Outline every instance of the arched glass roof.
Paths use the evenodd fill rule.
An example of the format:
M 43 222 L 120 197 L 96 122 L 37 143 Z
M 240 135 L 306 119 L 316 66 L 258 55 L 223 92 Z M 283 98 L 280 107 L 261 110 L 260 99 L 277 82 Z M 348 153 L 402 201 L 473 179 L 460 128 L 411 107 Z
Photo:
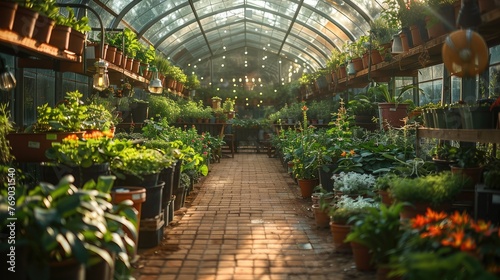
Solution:
M 370 21 L 381 13 L 383 0 L 131 0 L 84 0 L 82 1 L 58 1 L 62 2 L 79 2 L 90 6 L 99 12 L 106 28 L 129 28 L 135 31 L 141 39 L 147 42 L 171 59 L 173 63 L 184 69 L 194 65 L 199 65 L 230 54 L 248 55 L 248 50 L 252 49 L 256 53 L 262 53 L 262 57 L 247 57 L 244 61 L 264 60 L 257 63 L 266 66 L 264 57 L 272 57 L 277 59 L 267 59 L 268 63 L 280 63 L 285 60 L 315 71 L 325 67 L 332 50 L 341 48 L 346 42 L 355 40 L 362 35 L 366 35 L 370 27 Z M 268 66 L 267 71 L 271 69 L 278 70 L 278 65 Z M 88 14 L 92 21 L 93 14 Z

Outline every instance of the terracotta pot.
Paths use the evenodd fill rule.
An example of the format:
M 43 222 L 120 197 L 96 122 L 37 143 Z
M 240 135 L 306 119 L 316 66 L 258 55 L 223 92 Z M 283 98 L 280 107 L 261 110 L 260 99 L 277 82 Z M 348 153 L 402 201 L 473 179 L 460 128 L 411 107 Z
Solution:
M 2 2 L 4 1 L 0 2 L 0 29 L 5 30 L 12 30 L 14 23 L 16 12 L 18 5 L 17 3 L 11 2 Z
M 114 64 L 119 67 L 121 67 L 123 62 L 123 52 L 121 50 L 117 49 L 116 50 L 115 58 L 114 60 Z
M 87 35 L 83 33 L 76 30 L 72 29 L 70 35 L 70 39 L 69 43 L 68 50 L 74 53 L 79 56 L 82 55 L 85 44 L 86 36 Z
M 149 66 L 149 64 L 141 62 L 140 63 L 139 74 L 142 74 L 143 77 L 147 77 Z M 162 80 L 161 78 L 160 80 Z
M 381 198 L 382 203 L 383 203 L 387 206 L 389 206 L 393 204 L 394 202 L 394 200 L 390 194 L 387 190 L 379 190 L 378 193 Z
M 422 29 L 421 24 L 416 24 L 411 26 L 410 25 L 410 30 L 412 38 L 413 45 L 414 47 L 420 45 L 422 45 L 427 38 L 426 38 L 428 35 L 426 30 L 424 26 Z M 424 35 L 424 33 L 425 34 L 425 38 Z M 424 32 L 422 31 L 425 31 L 425 33 Z
M 358 72 L 362 70 L 363 70 L 363 62 L 361 58 L 360 57 L 352 59 L 352 61 L 354 68 L 355 71 Z
M 318 204 L 313 204 L 312 207 L 314 214 L 316 225 L 318 227 L 322 228 L 326 228 L 329 226 L 330 218 L 330 217 L 326 211 L 322 210 Z
M 435 211 L 445 211 L 451 208 L 451 204 L 447 203 L 443 203 L 438 207 L 434 207 L 429 204 L 431 203 L 420 202 L 416 202 L 412 204 L 414 205 L 407 205 L 403 206 L 403 208 L 400 213 L 400 218 L 403 219 L 409 219 L 414 218 L 418 215 L 425 215 L 427 208 L 431 208 Z
M 339 224 L 332 222 L 330 222 L 330 228 L 332 235 L 333 239 L 333 243 L 335 247 L 335 251 L 338 252 L 347 253 L 351 253 L 352 249 L 350 243 L 345 243 L 344 241 L 347 236 L 351 230 L 351 225 Z
M 410 48 L 409 39 L 407 34 L 403 32 L 399 34 L 401 35 L 400 36 L 402 44 L 403 52 L 408 52 Z
M 50 39 L 49 44 L 54 46 L 58 48 L 60 50 L 67 50 L 69 46 L 69 42 L 70 38 L 71 28 L 67 26 L 61 25 L 56 24 L 53 29 L 51 35 Z
M 379 114 L 385 130 L 389 128 L 388 126 L 396 127 L 400 127 L 404 126 L 403 118 L 407 117 L 408 104 L 383 103 L 379 103 Z
M 37 19 L 33 33 L 33 39 L 34 39 L 41 43 L 49 43 L 54 25 L 55 25 L 55 21 L 52 19 L 48 17 L 41 15 L 39 15 Z
M 483 167 L 466 168 L 462 168 L 455 166 L 451 166 L 451 173 L 461 175 L 464 180 L 468 180 L 467 184 L 464 187 L 464 189 L 474 189 L 475 185 L 479 183 L 481 180 L 483 171 Z
M 94 44 L 94 49 L 95 59 L 98 60 L 100 58 L 107 60 L 106 58 L 107 54 L 107 51 L 109 46 L 108 44 L 104 44 L 103 53 L 101 56 L 101 44 L 99 43 L 95 45 Z
M 370 251 L 368 247 L 359 243 L 355 242 L 351 242 L 351 246 L 354 260 L 357 270 L 363 271 L 374 270 L 375 268 L 372 261 L 373 255 Z
M 35 11 L 31 9 L 22 6 L 18 6 L 16 12 L 13 25 L 12 30 L 21 36 L 30 38 L 32 37 L 36 22 L 39 14 Z
M 117 48 L 112 46 L 108 45 L 107 51 L 105 56 L 105 60 L 112 64 L 114 64 L 116 55 L 116 52 Z
M 126 63 L 124 67 L 127 71 L 128 70 L 132 71 L 132 68 L 134 59 L 130 57 L 126 56 L 126 60 L 123 61 L 127 61 L 124 63 Z
M 134 59 L 132 64 L 132 68 L 131 71 L 136 74 L 139 74 L 139 71 L 141 63 L 138 59 Z
M 6 137 L 9 141 L 12 148 L 12 153 L 18 162 L 44 162 L 50 160 L 45 155 L 46 150 L 51 147 L 53 142 L 61 142 L 66 137 L 71 134 L 75 134 L 79 137 L 82 137 L 83 132 L 49 132 L 45 133 L 9 133 Z
M 346 67 L 345 65 L 341 66 L 339 68 L 338 76 L 339 74 L 339 79 L 342 79 L 346 77 L 347 76 Z
M 319 183 L 319 179 L 298 179 L 298 183 L 301 191 L 302 198 L 310 198 L 312 194 L 314 189 Z

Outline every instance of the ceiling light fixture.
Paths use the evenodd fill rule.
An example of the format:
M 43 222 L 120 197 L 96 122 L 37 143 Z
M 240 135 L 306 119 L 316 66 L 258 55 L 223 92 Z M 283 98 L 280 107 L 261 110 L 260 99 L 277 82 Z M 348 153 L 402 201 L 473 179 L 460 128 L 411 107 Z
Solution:
M 0 90 L 6 91 L 10 91 L 16 87 L 16 80 L 13 74 L 9 70 L 8 66 L 6 64 L 5 60 L 2 58 L 0 58 Z
M 161 81 L 158 77 L 158 72 L 156 68 L 152 66 L 151 70 L 153 73 L 153 77 L 154 77 L 150 82 L 148 88 L 149 91 L 154 94 L 162 94 L 163 90 L 163 87 Z
M 107 62 L 101 59 L 100 59 L 94 63 L 95 69 L 96 67 L 96 72 L 93 76 L 93 88 L 99 91 L 102 91 L 108 88 L 110 84 L 109 82 L 108 69 L 107 71 L 108 64 Z

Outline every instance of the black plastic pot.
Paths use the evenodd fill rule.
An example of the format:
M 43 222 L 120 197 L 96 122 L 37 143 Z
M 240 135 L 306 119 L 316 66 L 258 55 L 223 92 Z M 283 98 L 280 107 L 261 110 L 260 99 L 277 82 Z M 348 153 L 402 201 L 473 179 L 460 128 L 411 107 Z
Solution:
M 141 219 L 145 219 L 154 218 L 160 214 L 162 209 L 162 194 L 165 183 L 166 182 L 162 182 L 155 187 L 149 187 L 145 188 L 146 190 L 146 201 L 143 203 L 142 208 Z
M 46 163 L 44 162 L 40 164 L 41 168 L 41 181 L 50 183 L 56 185 L 62 177 L 69 174 L 73 175 L 75 180 L 74 185 L 78 187 L 82 187 L 87 181 L 92 180 L 97 181 L 98 177 L 104 175 L 109 175 L 109 163 L 97 164 L 91 166 L 87 168 L 76 167 L 72 167 L 60 164 Z
M 116 186 L 138 186 L 146 188 L 151 187 L 157 186 L 158 183 L 159 173 L 155 173 L 155 174 L 142 175 L 141 178 L 129 174 L 124 176 L 126 177 L 122 179 L 118 177 L 115 183 Z

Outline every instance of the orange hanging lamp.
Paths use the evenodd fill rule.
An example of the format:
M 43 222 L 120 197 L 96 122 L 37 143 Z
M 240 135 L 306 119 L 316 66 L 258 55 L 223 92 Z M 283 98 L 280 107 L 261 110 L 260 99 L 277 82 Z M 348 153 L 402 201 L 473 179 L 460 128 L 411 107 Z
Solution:
M 480 34 L 469 29 L 462 29 L 450 33 L 445 40 L 442 49 L 442 54 L 444 65 L 451 74 L 460 77 L 473 77 L 485 70 L 488 65 L 489 55 L 488 46 Z

